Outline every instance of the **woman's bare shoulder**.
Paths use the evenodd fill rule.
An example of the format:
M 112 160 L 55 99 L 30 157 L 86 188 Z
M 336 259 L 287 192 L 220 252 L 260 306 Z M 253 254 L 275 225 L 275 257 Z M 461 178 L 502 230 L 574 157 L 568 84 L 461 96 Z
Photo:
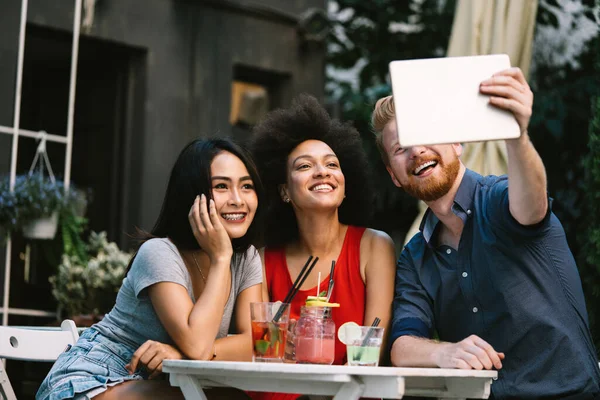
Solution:
M 392 238 L 387 233 L 383 231 L 370 228 L 366 228 L 366 229 L 361 240 L 361 247 L 363 242 L 367 243 L 372 246 L 376 246 L 389 245 L 393 246 L 394 244 Z

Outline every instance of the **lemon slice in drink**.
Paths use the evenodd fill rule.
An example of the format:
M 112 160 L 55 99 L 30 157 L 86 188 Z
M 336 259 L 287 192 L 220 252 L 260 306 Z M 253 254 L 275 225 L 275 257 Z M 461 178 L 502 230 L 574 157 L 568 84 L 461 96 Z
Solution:
M 339 327 L 337 335 L 339 340 L 344 344 L 351 343 L 360 338 L 361 334 L 360 326 L 354 321 L 350 321 L 343 324 Z
M 340 307 L 340 303 L 329 303 L 325 301 L 311 300 L 307 300 L 305 305 L 309 307 L 328 307 L 335 308 Z

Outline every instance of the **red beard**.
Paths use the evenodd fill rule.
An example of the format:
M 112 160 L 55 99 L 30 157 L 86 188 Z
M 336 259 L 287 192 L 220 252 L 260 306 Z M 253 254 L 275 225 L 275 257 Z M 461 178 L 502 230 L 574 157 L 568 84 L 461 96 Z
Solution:
M 460 162 L 457 156 L 448 164 L 443 163 L 440 158 L 428 160 L 422 159 L 417 160 L 411 164 L 411 168 L 408 172 L 408 181 L 402 185 L 403 189 L 410 195 L 426 202 L 434 201 L 444 196 L 451 188 L 458 175 L 460 167 Z M 435 168 L 441 168 L 442 175 L 437 179 L 433 176 L 428 177 L 422 180 L 422 181 L 412 174 L 416 166 L 428 161 L 435 161 L 439 164 Z

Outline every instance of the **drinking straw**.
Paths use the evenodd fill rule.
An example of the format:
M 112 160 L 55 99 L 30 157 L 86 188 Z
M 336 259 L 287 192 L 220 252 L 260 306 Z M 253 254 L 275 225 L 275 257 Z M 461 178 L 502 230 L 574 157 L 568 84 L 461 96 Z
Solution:
M 286 296 L 283 303 L 280 307 L 273 319 L 273 322 L 277 322 L 287 307 L 291 302 L 316 264 L 319 258 L 315 257 L 309 267 L 309 264 L 313 258 L 311 254 L 308 259 L 297 278 L 292 287 Z
M 298 284 L 313 258 L 311 254 L 307 260 L 300 272 L 298 276 L 284 299 L 282 304 L 274 317 L 273 322 L 277 322 L 281 316 L 287 306 L 283 306 L 283 304 L 288 304 L 296 285 Z
M 327 296 L 327 302 L 329 302 L 331 296 L 332 288 L 333 290 L 334 278 L 333 280 L 335 265 L 335 260 L 332 260 L 332 263 L 330 273 L 330 277 L 328 285 Z
M 318 275 L 317 293 L 317 299 L 319 298 L 320 294 L 320 288 L 321 276 L 321 272 L 319 272 Z
M 327 303 L 329 303 L 332 292 L 334 286 L 334 282 L 332 281 L 330 281 L 330 283 L 327 296 Z M 330 307 L 325 307 L 325 315 L 326 317 L 330 317 L 331 315 L 332 308 Z
M 358 353 L 355 359 L 361 360 L 360 359 L 361 357 L 364 349 L 367 345 L 370 339 L 373 335 L 375 330 L 373 329 L 378 326 L 380 322 L 380 318 L 376 317 L 371 325 L 371 326 L 366 335 L 362 343 Z
M 335 282 L 331 281 L 329 287 L 327 297 L 327 302 L 331 301 L 330 300 L 330 299 L 334 285 L 334 283 Z
M 300 272 L 289 291 L 288 292 L 285 297 L 283 303 L 289 303 L 289 300 L 295 288 L 302 278 L 306 270 L 309 266 L 311 261 L 312 261 L 313 257 L 314 256 L 310 255 L 307 260 Z
M 298 292 L 309 275 L 316 264 L 319 258 L 320 257 L 315 257 L 315 258 L 312 263 L 307 270 L 305 274 L 300 281 L 298 285 L 297 285 L 292 293 L 290 298 L 287 303 L 291 303 L 293 299 Z

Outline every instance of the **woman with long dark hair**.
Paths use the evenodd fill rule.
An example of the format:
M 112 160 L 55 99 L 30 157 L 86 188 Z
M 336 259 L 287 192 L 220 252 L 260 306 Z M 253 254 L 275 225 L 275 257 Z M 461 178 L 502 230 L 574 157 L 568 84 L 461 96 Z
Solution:
M 172 170 L 161 211 L 152 232 L 141 234 L 142 244 L 131 262 L 114 306 L 104 319 L 85 331 L 75 345 L 61 354 L 37 393 L 36 399 L 62 399 L 158 398 L 181 397 L 180 389 L 170 387 L 166 380 L 147 380 L 162 372 L 162 359 L 184 357 L 201 360 L 252 360 L 252 347 L 249 303 L 261 300 L 262 272 L 260 258 L 254 245 L 259 237 L 259 226 L 255 221 L 260 218 L 261 186 L 255 165 L 245 150 L 230 141 L 219 139 L 204 140 L 198 139 L 187 145 L 180 154 Z

